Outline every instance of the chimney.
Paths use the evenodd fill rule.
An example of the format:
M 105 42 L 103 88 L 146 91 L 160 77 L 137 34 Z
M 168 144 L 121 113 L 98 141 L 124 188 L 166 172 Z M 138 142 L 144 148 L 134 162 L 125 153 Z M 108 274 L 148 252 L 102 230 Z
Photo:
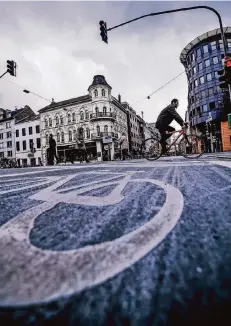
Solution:
M 118 98 L 119 103 L 121 103 L 121 95 L 119 93 Z

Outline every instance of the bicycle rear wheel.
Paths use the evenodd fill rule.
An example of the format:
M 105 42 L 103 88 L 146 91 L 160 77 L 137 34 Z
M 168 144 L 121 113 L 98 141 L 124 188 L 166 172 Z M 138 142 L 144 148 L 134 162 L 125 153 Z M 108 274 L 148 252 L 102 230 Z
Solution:
M 184 136 L 181 140 L 179 144 L 179 150 L 183 157 L 190 159 L 196 159 L 202 156 L 204 152 L 205 147 L 203 139 L 201 136 L 194 134 L 190 134 L 188 135 L 184 134 Z
M 152 161 L 156 160 L 160 158 L 162 153 L 162 147 L 160 141 L 156 138 L 149 138 L 144 141 L 142 148 L 143 157 L 148 160 L 151 161 Z

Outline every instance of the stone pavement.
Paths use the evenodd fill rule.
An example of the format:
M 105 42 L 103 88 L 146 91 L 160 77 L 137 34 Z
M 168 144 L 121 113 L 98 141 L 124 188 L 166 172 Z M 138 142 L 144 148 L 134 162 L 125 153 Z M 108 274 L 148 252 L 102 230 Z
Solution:
M 231 323 L 229 308 L 231 301 L 230 287 L 231 239 L 231 161 L 216 161 L 205 156 L 200 159 L 191 161 L 177 157 L 166 157 L 154 162 L 149 162 L 144 160 L 33 168 L 0 171 L 0 325 L 134 325 L 211 325 L 215 324 L 224 325 L 223 318 L 227 319 L 226 324 Z

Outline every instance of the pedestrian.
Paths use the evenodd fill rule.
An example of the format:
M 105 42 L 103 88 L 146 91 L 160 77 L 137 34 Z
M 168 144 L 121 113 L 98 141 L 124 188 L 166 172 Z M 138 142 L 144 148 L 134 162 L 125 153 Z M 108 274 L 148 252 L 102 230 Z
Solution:
M 50 149 L 49 151 L 49 155 L 51 155 L 51 156 L 50 160 L 53 161 L 54 156 L 56 160 L 56 165 L 57 163 L 58 165 L 59 161 L 56 151 L 56 141 L 54 139 L 52 134 L 50 134 L 49 141 L 49 145 Z M 49 159 L 48 160 L 49 162 Z
M 85 160 L 87 164 L 88 162 L 89 164 L 89 161 L 87 157 L 87 152 L 84 140 L 80 138 L 78 139 L 77 137 L 77 146 L 80 152 L 81 157 L 81 161 L 80 162 Z
M 122 160 L 125 160 L 126 158 L 126 156 L 131 156 L 128 153 L 129 146 L 127 138 L 125 133 L 123 132 L 121 137 L 120 138 L 118 142 L 120 146 L 122 154 Z

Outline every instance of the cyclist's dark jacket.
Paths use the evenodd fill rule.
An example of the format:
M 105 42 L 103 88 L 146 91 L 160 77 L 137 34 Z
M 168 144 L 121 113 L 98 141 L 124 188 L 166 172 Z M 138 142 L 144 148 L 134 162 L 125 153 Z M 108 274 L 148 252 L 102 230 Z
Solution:
M 174 120 L 176 120 L 182 127 L 184 123 L 184 121 L 183 120 L 178 113 L 177 113 L 175 108 L 171 104 L 169 105 L 161 111 L 157 119 L 156 124 L 156 128 L 160 129 L 164 129 L 166 127 Z

